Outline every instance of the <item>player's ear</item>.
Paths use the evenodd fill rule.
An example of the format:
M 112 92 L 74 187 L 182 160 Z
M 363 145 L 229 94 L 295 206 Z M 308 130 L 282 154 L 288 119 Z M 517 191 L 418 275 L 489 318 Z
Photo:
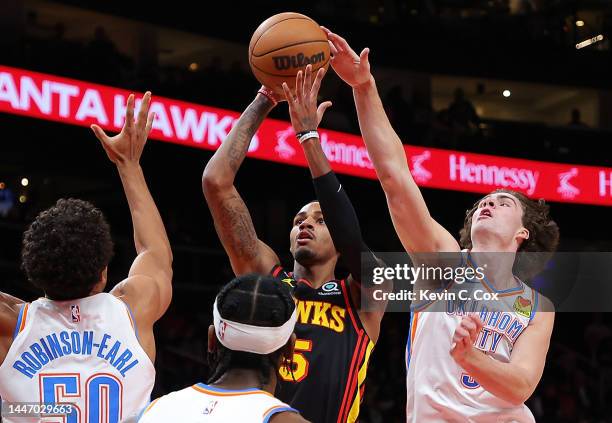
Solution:
M 208 331 L 208 352 L 210 353 L 214 352 L 217 348 L 217 340 L 214 325 L 210 325 Z
M 530 233 L 528 229 L 524 227 L 523 227 L 517 232 L 517 236 L 521 242 L 523 242 L 530 238 Z
M 296 336 L 293 332 L 286 344 L 284 350 L 284 357 L 288 360 L 292 360 L 294 353 L 294 348 L 296 340 Z

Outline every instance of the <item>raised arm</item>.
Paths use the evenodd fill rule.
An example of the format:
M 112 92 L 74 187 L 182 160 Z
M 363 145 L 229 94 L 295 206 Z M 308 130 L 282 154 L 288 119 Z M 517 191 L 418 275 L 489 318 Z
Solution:
M 354 52 L 344 38 L 324 28 L 327 33 L 333 57 L 331 63 L 334 70 L 344 81 L 352 87 L 362 136 L 386 196 L 389 209 L 395 229 L 406 251 L 411 252 L 459 251 L 459 245 L 452 235 L 432 218 L 419 189 L 411 175 L 402 143 L 392 127 L 383 107 L 368 61 L 369 49 L 365 48 L 359 56 Z
M 172 295 L 172 262 L 173 258 L 169 242 L 162 219 L 147 186 L 139 161 L 154 119 L 148 112 L 151 101 L 151 92 L 146 92 L 143 98 L 137 120 L 134 122 L 134 95 L 129 95 L 124 126 L 120 134 L 109 138 L 100 127 L 92 124 L 92 129 L 104 148 L 110 160 L 116 165 L 130 209 L 134 232 L 134 241 L 137 255 L 130 269 L 128 277 L 114 288 L 111 293 L 125 301 L 131 308 L 136 320 L 141 343 L 149 355 L 154 355 L 154 346 L 152 329 L 153 323 L 163 315 L 169 306 Z
M 246 155 L 252 138 L 263 121 L 278 100 L 272 92 L 266 89 L 262 88 L 252 103 L 248 106 L 230 132 L 227 138 L 209 161 L 204 170 L 202 180 L 203 191 L 214 221 L 216 231 L 230 260 L 233 271 L 237 275 L 253 272 L 267 274 L 279 260 L 277 256 L 270 247 L 258 239 L 249 211 L 234 185 L 236 174 Z
M 325 70 L 320 68 L 313 82 L 312 77 L 312 67 L 308 65 L 304 73 L 298 72 L 294 96 L 285 82 L 283 88 L 288 101 L 291 121 L 305 154 L 313 180 L 313 183 L 325 222 L 335 247 L 348 267 L 350 274 L 348 280 L 354 303 L 361 304 L 361 298 L 362 266 L 377 266 L 375 257 L 363 240 L 360 225 L 354 208 L 346 192 L 336 177 L 322 148 L 316 131 L 326 109 L 331 105 L 331 101 L 324 102 L 317 107 L 317 97 Z M 380 329 L 380 323 L 384 313 L 384 308 L 371 312 L 358 311 L 360 318 L 370 338 L 376 343 Z

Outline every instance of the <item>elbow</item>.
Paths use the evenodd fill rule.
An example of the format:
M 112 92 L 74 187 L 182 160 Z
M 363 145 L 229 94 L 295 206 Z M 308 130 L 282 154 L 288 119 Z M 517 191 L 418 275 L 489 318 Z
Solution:
M 378 174 L 378 178 L 384 191 L 387 195 L 391 195 L 397 191 L 401 183 L 401 177 L 399 173 L 394 167 L 390 166 L 377 172 Z
M 172 248 L 168 244 L 167 251 L 167 261 L 170 268 L 171 273 L 172 272 L 173 256 Z
M 509 394 L 509 397 L 506 399 L 514 406 L 519 406 L 524 404 L 531 396 L 535 390 L 535 386 L 534 386 L 526 380 L 522 380 L 517 389 L 513 389 Z
M 376 169 L 378 178 L 381 184 L 383 189 L 387 195 L 392 195 L 395 193 L 402 191 L 406 184 L 407 178 L 406 172 L 410 176 L 410 171 L 405 161 L 389 160 Z
M 203 173 L 202 178 L 202 187 L 204 194 L 213 192 L 218 191 L 225 185 L 224 181 L 220 174 L 208 165 L 207 165 Z

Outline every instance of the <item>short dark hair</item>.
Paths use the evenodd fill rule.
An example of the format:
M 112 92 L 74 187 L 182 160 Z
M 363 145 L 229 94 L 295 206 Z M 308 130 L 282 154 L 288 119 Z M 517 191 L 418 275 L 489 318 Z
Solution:
M 546 261 L 545 257 L 550 257 L 557 249 L 559 241 L 559 228 L 555 221 L 550 217 L 549 210 L 550 209 L 543 199 L 533 200 L 521 193 L 512 190 L 498 189 L 490 194 L 502 193 L 506 193 L 515 197 L 520 201 L 523 211 L 522 222 L 524 226 L 529 232 L 529 238 L 522 241 L 518 249 L 517 253 L 550 253 L 543 255 L 531 255 L 537 259 L 538 264 L 532 263 L 522 275 L 516 275 L 520 277 L 529 277 L 541 271 Z M 463 227 L 460 232 L 460 242 L 461 248 L 472 249 L 471 229 L 472 223 L 472 218 L 481 200 L 475 203 L 471 209 L 467 211 Z M 521 258 L 527 258 L 530 254 L 523 254 Z
M 295 304 L 289 288 L 284 286 L 281 281 L 271 277 L 254 274 L 247 274 L 236 278 L 224 286 L 216 297 L 217 307 L 222 318 L 237 322 L 256 326 L 277 327 L 281 326 L 288 321 L 295 309 Z M 230 350 L 218 342 L 216 351 L 207 353 L 210 372 L 208 383 L 214 383 L 227 371 L 235 368 L 258 370 L 262 386 L 269 382 L 269 377 L 271 370 L 275 372 L 285 347 L 266 355 Z
M 101 273 L 111 260 L 113 249 L 110 228 L 102 212 L 86 201 L 71 198 L 58 200 L 54 206 L 38 214 L 24 234 L 22 249 L 22 267 L 29 281 L 35 286 L 43 290 L 48 298 L 55 300 L 66 300 L 87 297 L 94 285 L 99 282 Z

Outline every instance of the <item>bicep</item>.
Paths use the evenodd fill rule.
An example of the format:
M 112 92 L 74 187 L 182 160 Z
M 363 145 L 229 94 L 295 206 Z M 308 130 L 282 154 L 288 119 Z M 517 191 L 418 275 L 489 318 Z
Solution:
M 258 239 L 250 214 L 246 205 L 236 189 L 232 186 L 224 192 L 206 192 L 206 197 L 213 219 L 215 228 L 223 246 L 229 257 L 232 268 L 237 275 L 252 272 L 266 273 L 278 262 L 278 258 L 271 248 Z
M 142 275 L 128 277 L 112 289 L 110 293 L 127 303 L 134 314 L 138 327 L 146 327 L 150 326 L 160 318 L 169 307 L 172 297 L 172 290 L 167 290 L 150 277 Z
M 377 342 L 380 334 L 380 330 L 381 322 L 384 316 L 387 304 L 387 300 L 383 300 L 375 301 L 374 291 L 379 290 L 385 292 L 392 292 L 393 288 L 392 281 L 386 281 L 381 285 L 372 286 L 370 287 L 361 285 L 359 282 L 354 281 L 350 275 L 347 281 L 350 295 L 354 305 L 357 309 L 358 316 L 369 338 L 375 343 Z M 362 295 L 367 295 L 368 298 L 362 298 Z
M 524 371 L 531 388 L 535 389 L 543 373 L 545 364 L 554 322 L 554 312 L 538 312 L 533 322 L 520 336 L 516 342 L 513 349 L 510 362 Z
M 282 412 L 275 414 L 270 417 L 270 423 L 310 423 L 305 419 L 298 413 L 294 412 L 286 411 L 287 412 Z
M 420 191 L 409 175 L 404 175 L 392 188 L 386 191 L 387 202 L 394 227 L 406 251 L 411 252 L 451 252 L 460 251 L 459 245 L 452 235 L 436 221 L 432 218 Z
M 172 284 L 173 270 L 170 264 L 160 262 L 159 258 L 152 251 L 144 251 L 137 256 L 132 265 L 129 272 L 127 282 L 136 277 L 136 280 L 146 280 L 146 283 L 141 283 L 143 290 L 154 291 L 157 295 L 157 303 L 162 315 L 168 307 L 170 303 L 172 295 Z

